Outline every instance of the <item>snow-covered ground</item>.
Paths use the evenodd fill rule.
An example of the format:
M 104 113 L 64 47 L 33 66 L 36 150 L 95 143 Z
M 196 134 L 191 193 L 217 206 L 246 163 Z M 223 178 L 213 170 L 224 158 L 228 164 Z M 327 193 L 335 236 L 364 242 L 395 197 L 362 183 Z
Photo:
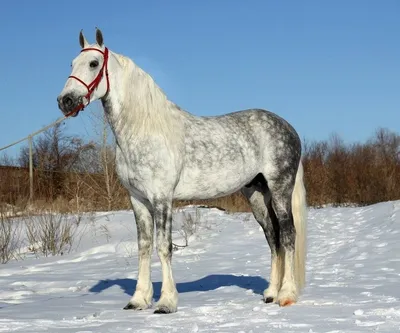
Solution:
M 132 212 L 99 213 L 81 224 L 85 232 L 78 245 L 71 253 L 55 257 L 26 259 L 0 266 L 0 332 L 147 332 L 320 332 L 400 332 L 400 202 L 388 202 L 362 208 L 325 208 L 309 211 L 308 236 L 307 286 L 298 304 L 284 309 L 275 304 L 263 304 L 262 292 L 267 285 L 270 265 L 270 252 L 263 235 L 251 214 L 226 214 L 215 209 L 200 209 L 201 227 L 190 241 L 189 246 L 174 252 L 173 261 L 174 274 L 180 296 L 178 312 L 170 315 L 155 315 L 151 309 L 139 312 L 122 310 L 132 295 L 137 279 L 137 256 L 136 231 Z M 161 266 L 155 253 L 152 266 L 155 300 L 160 296 Z M 174 232 L 174 243 L 182 242 L 180 235 Z M 187 208 L 187 212 L 194 212 L 194 208 Z M 179 225 L 179 212 L 176 216 Z

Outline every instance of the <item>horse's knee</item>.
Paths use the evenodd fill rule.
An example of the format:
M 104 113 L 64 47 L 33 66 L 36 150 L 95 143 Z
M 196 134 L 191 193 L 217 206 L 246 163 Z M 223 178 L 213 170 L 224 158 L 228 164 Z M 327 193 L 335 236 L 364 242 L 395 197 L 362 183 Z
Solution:
M 162 200 L 154 203 L 154 218 L 157 231 L 157 240 L 156 244 L 157 248 L 157 252 L 160 258 L 167 258 L 171 256 L 172 250 L 172 204 L 168 201 Z
M 172 254 L 172 241 L 167 239 L 163 240 L 161 240 L 157 242 L 157 252 L 160 258 L 164 258 L 167 259 L 171 258 Z
M 143 238 L 139 240 L 139 255 L 141 256 L 145 255 L 149 256 L 151 254 L 153 247 L 153 239 L 152 239 L 149 237 L 141 237 Z

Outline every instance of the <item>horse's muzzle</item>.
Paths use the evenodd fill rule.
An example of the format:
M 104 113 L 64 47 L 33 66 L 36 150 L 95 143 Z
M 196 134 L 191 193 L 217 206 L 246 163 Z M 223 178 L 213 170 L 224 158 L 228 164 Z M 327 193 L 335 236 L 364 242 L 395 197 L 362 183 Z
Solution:
M 78 105 L 82 104 L 82 97 L 79 97 L 72 93 L 66 93 L 68 94 L 58 96 L 57 99 L 59 109 L 63 112 L 64 116 L 65 115 L 69 114 L 78 107 Z M 77 113 L 71 114 L 72 117 L 76 117 L 78 115 L 79 111 L 75 112 Z

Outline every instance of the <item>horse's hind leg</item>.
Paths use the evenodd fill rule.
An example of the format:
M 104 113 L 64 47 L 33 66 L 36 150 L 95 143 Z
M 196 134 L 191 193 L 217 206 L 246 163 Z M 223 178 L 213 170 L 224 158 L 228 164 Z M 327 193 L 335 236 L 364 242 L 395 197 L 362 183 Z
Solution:
M 271 194 L 268 188 L 267 183 L 263 175 L 259 174 L 252 182 L 242 189 L 242 192 L 249 202 L 255 218 L 262 228 L 271 250 L 271 268 L 269 286 L 264 292 L 264 301 L 267 303 L 275 302 L 278 296 L 278 293 L 281 287 L 283 264 L 282 259 L 283 259 L 280 245 L 279 230 L 279 224 L 271 205 Z
M 277 298 L 278 303 L 282 306 L 290 305 L 296 302 L 298 297 L 297 283 L 295 277 L 295 251 L 296 231 L 293 218 L 292 209 L 292 194 L 294 186 L 295 177 L 289 176 L 279 178 L 279 181 L 268 180 L 268 185 L 271 191 L 273 212 L 274 210 L 279 224 L 279 241 L 283 252 L 284 272 L 282 281 L 282 285 Z

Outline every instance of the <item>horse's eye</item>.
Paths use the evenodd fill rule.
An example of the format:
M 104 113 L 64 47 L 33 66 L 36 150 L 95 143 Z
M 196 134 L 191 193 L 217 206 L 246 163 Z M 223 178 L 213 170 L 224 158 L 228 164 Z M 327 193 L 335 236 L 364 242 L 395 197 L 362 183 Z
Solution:
M 90 67 L 93 68 L 97 67 L 99 63 L 98 62 L 97 60 L 94 60 L 90 62 Z

